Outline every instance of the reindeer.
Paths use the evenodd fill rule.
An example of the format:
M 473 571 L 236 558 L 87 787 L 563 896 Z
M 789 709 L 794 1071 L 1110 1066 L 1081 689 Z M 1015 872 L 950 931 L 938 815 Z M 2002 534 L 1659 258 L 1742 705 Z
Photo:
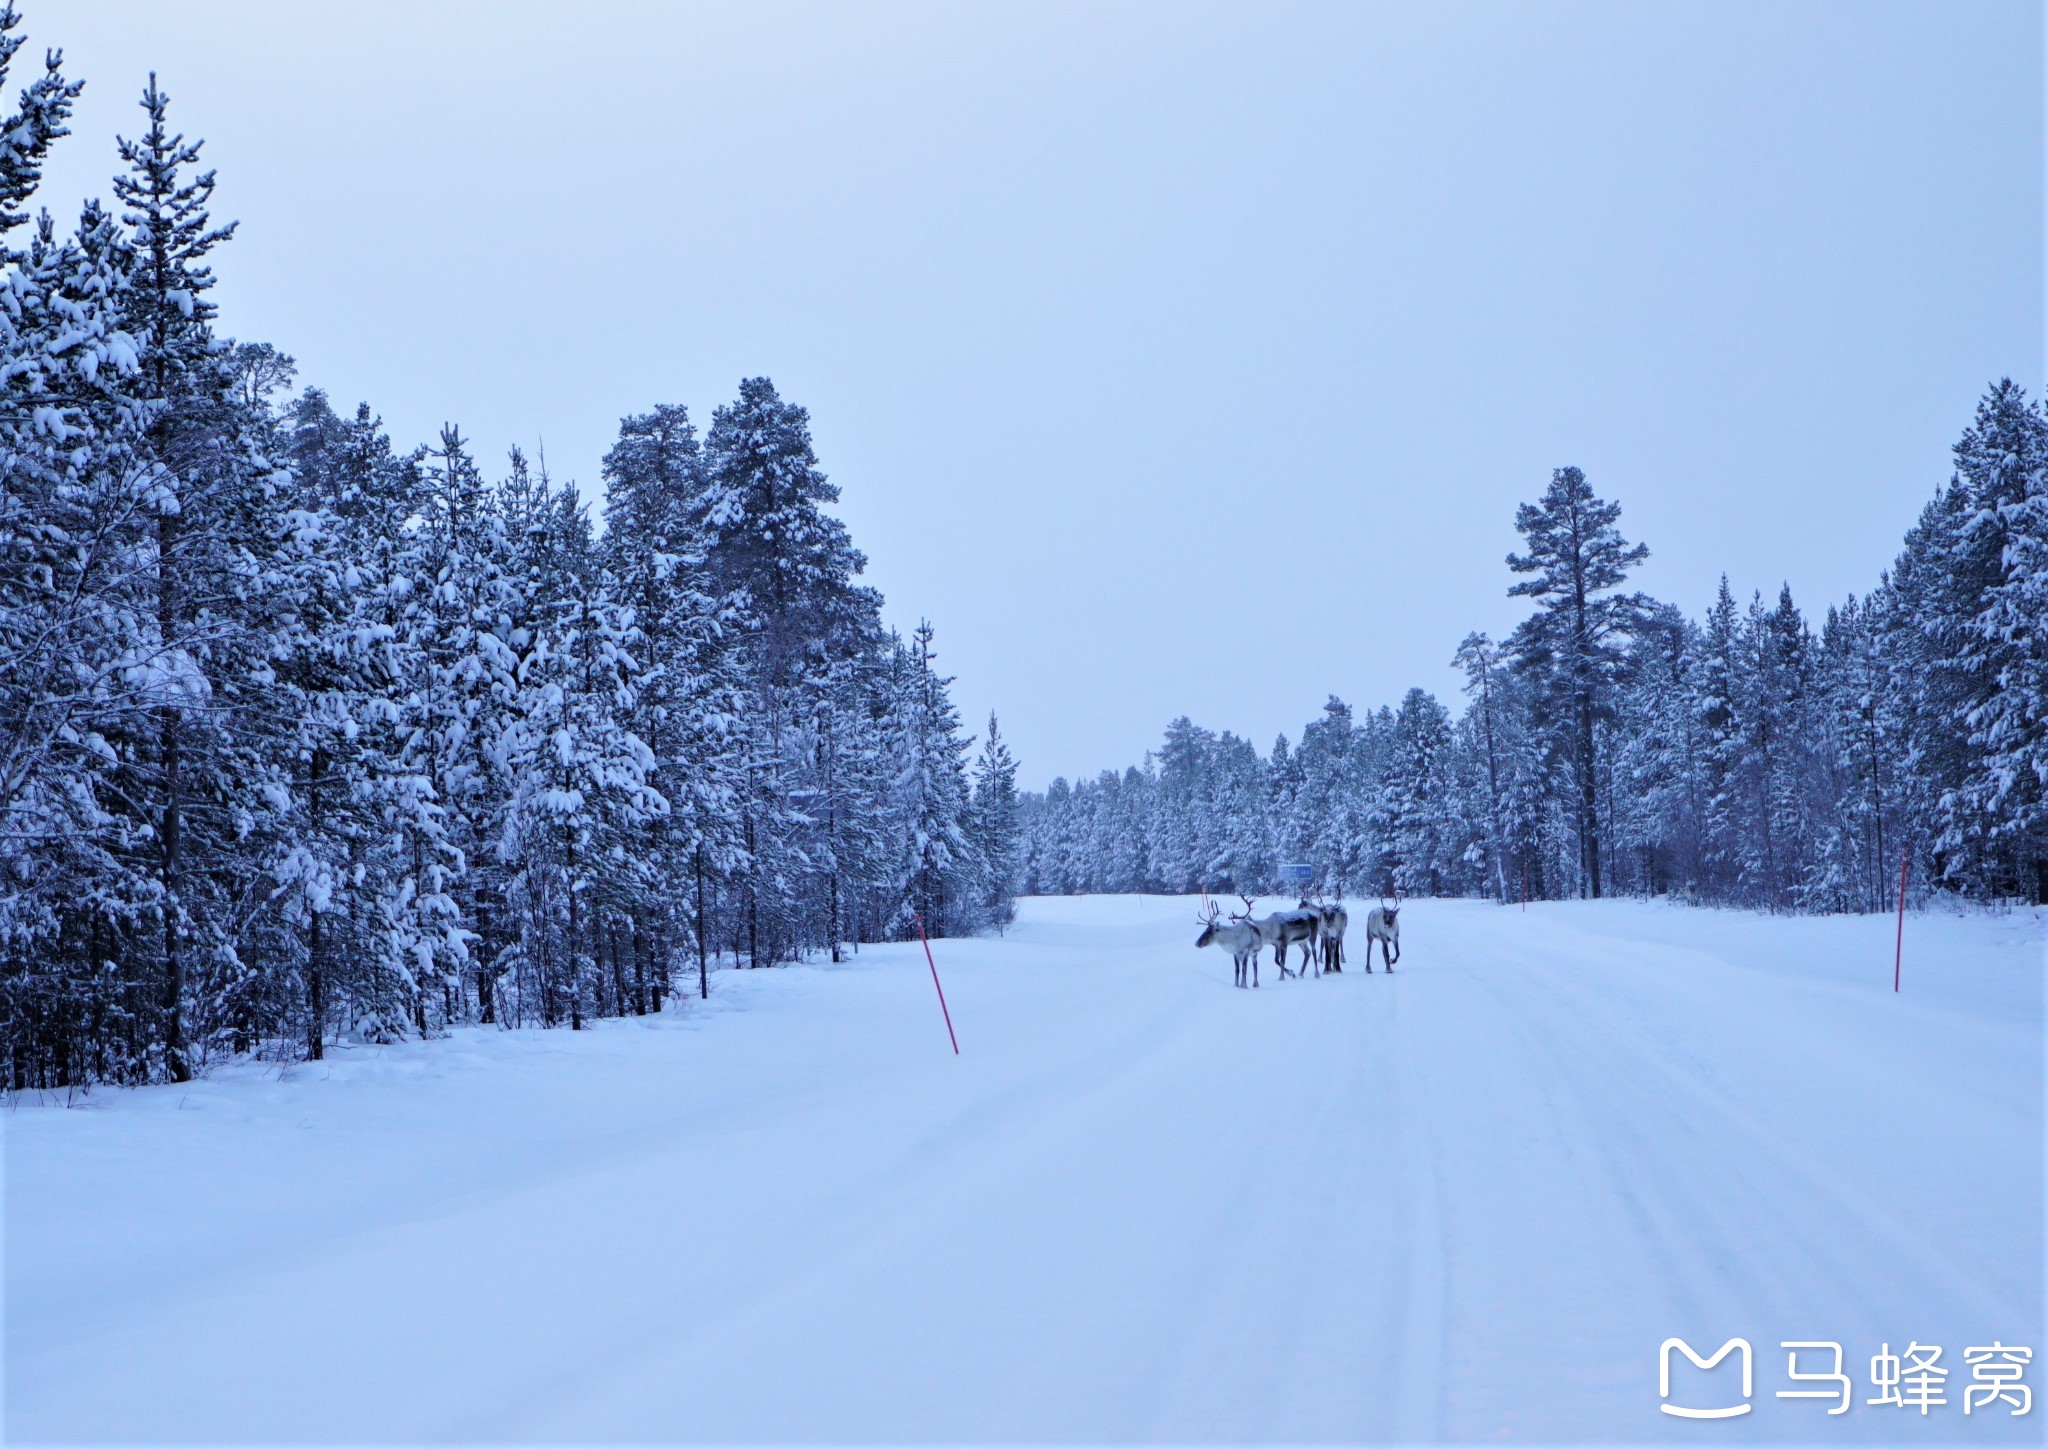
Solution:
M 1198 916 L 1204 928 L 1196 943 L 1198 948 L 1214 945 L 1230 953 L 1235 964 L 1235 985 L 1240 988 L 1246 987 L 1247 962 L 1249 962 L 1252 987 L 1257 988 L 1257 960 L 1263 941 L 1259 927 L 1247 920 L 1235 917 L 1227 924 L 1219 921 L 1221 906 L 1211 903 L 1206 913 Z
M 1256 923 L 1265 942 L 1273 946 L 1282 977 L 1306 975 L 1310 967 L 1316 960 L 1316 944 L 1321 922 L 1320 913 L 1313 908 L 1302 907 L 1275 912 Z M 1295 941 L 1303 944 L 1304 967 L 1298 972 L 1290 972 L 1285 963 L 1287 946 Z M 1248 917 L 1253 904 L 1250 897 L 1240 897 L 1246 904 Z
M 1366 919 L 1367 949 L 1366 956 L 1366 970 L 1370 974 L 1373 943 L 1378 942 L 1385 968 L 1390 974 L 1400 955 L 1398 917 L 1402 898 L 1397 892 L 1391 905 L 1382 897 L 1382 904 L 1369 912 Z
M 1348 927 L 1348 914 L 1340 901 L 1335 903 L 1322 903 L 1318 908 L 1321 917 L 1320 934 L 1324 970 L 1330 972 L 1342 972 L 1344 938 Z

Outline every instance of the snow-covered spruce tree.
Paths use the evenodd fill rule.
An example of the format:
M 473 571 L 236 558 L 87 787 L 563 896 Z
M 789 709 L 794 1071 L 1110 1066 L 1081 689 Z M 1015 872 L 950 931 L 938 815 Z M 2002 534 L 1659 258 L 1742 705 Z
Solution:
M 1546 725 L 1570 743 L 1568 754 L 1575 797 L 1572 804 L 1583 890 L 1595 899 L 1601 895 L 1600 826 L 1596 724 L 1610 713 L 1623 654 L 1620 646 L 1641 611 L 1638 597 L 1616 593 L 1632 567 L 1648 557 L 1647 545 L 1629 545 L 1615 527 L 1621 506 L 1597 497 L 1577 467 L 1557 468 L 1541 502 L 1519 507 L 1515 523 L 1529 552 L 1507 557 L 1513 572 L 1535 576 L 1510 586 L 1509 595 L 1539 600 L 1540 610 L 1518 627 L 1509 643 L 1518 667 L 1542 685 L 1536 699 Z
M 641 671 L 628 724 L 653 753 L 650 783 L 670 809 L 647 820 L 644 848 L 661 880 L 687 883 L 685 891 L 653 890 L 629 921 L 635 962 L 647 959 L 657 987 L 648 1005 L 655 1011 L 675 971 L 694 967 L 698 995 L 707 995 L 711 916 L 719 886 L 743 860 L 736 816 L 743 786 L 735 730 L 747 705 L 735 650 L 737 612 L 719 598 L 691 515 L 704 484 L 701 448 L 684 407 L 661 404 L 650 413 L 622 418 L 618 441 L 604 459 L 607 500 L 601 555 L 609 590 L 634 615 Z
M 1202 872 L 1214 853 L 1208 809 L 1210 790 L 1209 772 L 1215 737 L 1183 715 L 1169 724 L 1158 757 L 1158 785 L 1153 830 L 1148 844 L 1150 856 L 1168 892 L 1184 892 L 1207 888 Z M 1093 888 L 1078 883 L 1069 889 L 1082 892 Z
M 1389 886 L 1412 895 L 1444 895 L 1456 876 L 1462 834 L 1448 818 L 1457 798 L 1451 784 L 1453 737 L 1449 713 L 1430 693 L 1414 687 L 1405 696 L 1395 719 L 1392 747 L 1382 773 L 1378 815 L 1391 866 Z
M 983 868 L 979 907 L 980 918 L 1000 929 L 1014 920 L 1019 851 L 1017 809 L 1016 763 L 1000 733 L 997 717 L 991 712 L 987 734 L 974 766 L 970 809 L 966 831 Z
M 138 342 L 129 334 L 120 296 L 132 268 L 123 234 L 98 207 L 87 207 L 76 238 L 60 240 L 46 213 L 24 249 L 13 235 L 24 223 L 50 146 L 62 135 L 81 83 L 66 80 L 55 52 L 0 125 L 0 444 L 0 1054 L 0 1087 L 69 1084 L 103 1076 L 135 1077 L 145 1069 L 147 1036 L 122 968 L 103 947 L 104 922 L 132 922 L 146 891 L 110 853 L 116 757 L 105 732 L 137 709 L 122 672 L 144 628 L 132 577 L 140 431 L 146 415 L 137 387 Z M 0 80 L 25 42 L 12 4 L 0 10 Z
M 1698 892 L 1702 823 L 1700 758 L 1701 730 L 1688 685 L 1690 667 L 1700 634 L 1673 605 L 1655 603 L 1644 610 L 1629 646 L 1631 656 L 1616 711 L 1608 769 L 1614 788 L 1611 865 L 1617 880 L 1628 890 L 1649 895 Z
M 403 1004 L 404 1018 L 366 1017 L 354 1029 L 373 1038 L 411 1026 L 423 1034 L 435 1030 L 430 1014 L 474 963 L 478 995 L 495 994 L 504 975 L 525 968 L 503 851 L 513 783 L 506 769 L 522 708 L 520 671 L 537 642 L 530 600 L 523 595 L 515 541 L 459 431 L 450 425 L 420 461 L 420 515 L 394 565 L 394 629 L 407 674 L 394 708 L 398 754 L 384 808 L 385 849 L 401 866 L 376 906 L 377 926 L 389 945 L 381 957 L 393 975 L 387 998 Z M 516 1022 L 540 1000 L 558 1001 L 522 974 L 511 1005 Z
M 1762 899 L 1771 909 L 1782 910 L 1799 904 L 1813 873 L 1813 845 L 1818 832 L 1809 787 L 1821 762 L 1812 690 L 1815 669 L 1813 637 L 1785 584 L 1774 608 L 1765 608 L 1760 597 L 1752 606 L 1752 635 L 1762 693 L 1756 713 L 1760 732 L 1756 768 L 1759 826 L 1763 836 Z
M 1822 636 L 1829 749 L 1831 753 L 1833 817 L 1818 847 L 1826 873 L 1812 904 L 1819 910 L 1886 911 L 1893 906 L 1900 857 L 1912 849 L 1906 805 L 1906 759 L 1912 738 L 1908 699 L 1894 685 L 1889 650 L 1899 606 L 1888 580 L 1860 602 L 1852 596 L 1838 609 L 1830 608 Z
M 1898 820 L 1887 813 L 1896 805 L 1897 745 L 1907 733 L 1891 709 L 1885 669 L 1874 647 L 1871 604 L 1851 596 L 1842 605 L 1829 607 L 1819 640 L 1813 713 L 1814 773 L 1808 784 L 1814 812 L 1813 862 L 1802 891 L 1802 905 L 1818 911 L 1883 911 L 1891 902 L 1897 863 L 1891 847 L 1901 842 Z
M 1024 836 L 1024 862 L 1021 892 L 1025 895 L 1069 895 L 1066 877 L 1066 865 L 1062 842 L 1071 801 L 1071 788 L 1064 777 L 1055 777 L 1043 793 L 1026 791 L 1020 799 L 1020 820 Z
M 1149 770 L 1132 765 L 1121 774 L 1106 770 L 1097 776 L 1095 791 L 1098 803 L 1091 816 L 1086 860 L 1095 889 L 1111 893 L 1156 890 L 1146 850 L 1152 795 L 1156 782 Z
M 880 638 L 878 595 L 855 582 L 866 562 L 839 521 L 823 511 L 839 494 L 817 467 L 806 410 L 782 400 L 766 377 L 743 380 L 738 400 L 717 410 L 704 445 L 704 482 L 689 515 L 718 595 L 741 613 L 745 624 L 736 647 L 750 702 L 738 741 L 744 786 L 738 810 L 744 856 L 737 885 L 749 961 L 783 960 L 825 943 L 831 876 L 817 867 L 832 854 L 816 848 L 816 825 L 800 797 L 815 791 L 813 735 L 803 727 L 828 705 L 834 663 L 870 655 Z
M 1378 774 L 1384 759 L 1384 734 L 1372 720 L 1357 725 L 1351 706 L 1335 696 L 1329 696 L 1320 717 L 1305 726 L 1292 759 L 1294 774 L 1291 812 L 1280 832 L 1293 849 L 1283 851 L 1289 860 L 1308 862 L 1325 888 L 1341 892 L 1387 886 L 1386 839 L 1376 814 Z
M 1257 890 L 1275 877 L 1267 803 L 1270 791 L 1264 765 L 1251 742 L 1225 730 L 1216 739 L 1210 777 L 1210 805 L 1217 832 L 1203 874 L 1224 892 Z
M 155 975 L 162 1023 L 161 1071 L 175 1079 L 190 1075 L 189 1015 L 199 1049 L 248 1050 L 267 1010 L 268 984 L 248 950 L 254 903 L 268 897 L 268 875 L 285 842 L 291 815 L 291 705 L 278 671 L 313 646 L 302 612 L 323 578 L 329 535 L 324 519 L 299 505 L 267 411 L 251 402 L 227 345 L 215 339 L 208 253 L 233 232 L 209 219 L 213 173 L 190 174 L 201 148 L 169 130 L 166 96 L 152 78 L 141 101 L 149 125 L 139 138 L 118 143 L 128 169 L 113 182 L 132 241 L 133 267 L 123 301 L 129 330 L 141 343 L 138 389 L 148 410 L 141 443 L 150 472 L 148 564 L 140 573 L 152 624 L 133 669 L 152 698 L 149 727 L 127 743 L 135 826 L 155 884 Z
M 972 741 L 960 737 L 958 716 L 946 691 L 952 680 L 936 673 L 932 626 L 922 620 L 909 643 L 897 645 L 903 661 L 892 731 L 898 772 L 893 791 L 899 838 L 901 897 L 891 931 L 900 936 L 915 932 L 912 916 L 922 919 L 927 935 L 965 934 L 981 927 L 988 870 L 966 828 L 969 799 L 965 757 Z
M 2026 890 L 2048 899 L 2048 416 L 2007 378 L 1989 390 L 1955 449 L 1955 483 L 1966 509 L 1943 518 L 1951 527 L 1929 542 L 1941 549 L 1954 586 L 1925 595 L 1920 626 L 1930 637 L 1953 641 L 1957 652 L 1946 681 L 1971 746 L 1959 781 L 1945 785 L 1940 809 L 1945 870 L 1997 895 Z
M 1502 748 L 1504 728 L 1497 727 L 1496 686 L 1503 667 L 1503 654 L 1486 633 L 1477 632 L 1466 635 L 1452 661 L 1466 676 L 1465 690 L 1470 702 L 1465 723 L 1470 742 L 1468 747 L 1482 768 L 1483 800 L 1475 803 L 1484 826 L 1484 866 L 1497 902 L 1510 900 L 1503 808 Z
M 280 911 L 293 931 L 281 946 L 296 966 L 301 992 L 286 1024 L 318 1060 L 330 1035 L 363 1023 L 396 1022 L 408 1016 L 410 1003 L 398 989 L 410 974 L 411 954 L 386 926 L 386 911 L 418 890 L 417 860 L 440 862 L 444 852 L 420 848 L 422 840 L 441 840 L 444 824 L 438 805 L 406 762 L 405 706 L 424 679 L 415 636 L 405 629 L 404 605 L 410 594 L 410 527 L 425 503 L 417 458 L 399 457 L 366 403 L 346 421 L 336 415 L 323 391 L 310 387 L 286 409 L 283 424 L 301 499 L 331 519 L 338 564 L 306 607 L 318 646 L 283 675 L 297 714 L 294 842 L 279 869 Z M 491 994 L 482 992 L 485 1020 L 490 1020 Z
M 552 489 L 544 471 L 535 478 L 517 450 L 499 502 L 516 555 L 524 617 L 512 617 L 504 641 L 513 653 L 517 712 L 494 763 L 509 785 L 508 811 L 495 853 L 506 874 L 509 898 L 519 906 L 525 958 L 542 964 L 543 1018 L 580 1028 L 589 1014 L 622 1015 L 647 1002 L 644 962 L 629 971 L 621 942 L 639 907 L 658 887 L 657 859 L 645 852 L 650 823 L 667 814 L 667 803 L 651 785 L 653 753 L 630 729 L 642 670 L 633 653 L 643 640 L 630 615 L 606 594 L 599 574 L 587 514 L 573 488 Z
M 843 942 L 875 939 L 888 913 L 878 903 L 877 885 L 895 880 L 893 810 L 889 804 L 894 777 L 886 705 L 881 696 L 881 682 L 886 676 L 871 651 L 829 662 L 811 693 L 811 709 L 803 724 L 803 749 L 810 766 L 803 779 L 802 803 L 812 827 L 815 875 L 823 881 L 822 925 L 832 960 L 841 961 Z

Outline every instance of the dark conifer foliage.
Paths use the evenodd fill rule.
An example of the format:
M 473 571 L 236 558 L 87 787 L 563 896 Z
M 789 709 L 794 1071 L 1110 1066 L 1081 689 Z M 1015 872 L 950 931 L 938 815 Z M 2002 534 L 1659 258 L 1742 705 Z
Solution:
M 115 213 L 92 203 L 67 237 L 45 216 L 25 245 L 0 251 L 0 390 L 0 1033 L 0 1089 L 183 1079 L 224 1055 L 321 1058 L 336 1043 L 439 1036 L 456 1024 L 562 1026 L 665 1010 L 707 990 L 719 958 L 761 967 L 905 933 L 917 914 L 932 934 L 996 927 L 1009 920 L 1019 853 L 1013 761 L 993 730 L 975 776 L 927 625 L 907 644 L 886 629 L 813 450 L 807 413 L 750 378 L 700 443 L 686 409 L 670 404 L 625 419 L 605 463 L 602 529 L 577 491 L 516 450 L 494 476 L 454 425 L 411 452 L 395 446 L 367 404 L 344 416 L 274 346 L 220 336 L 211 268 L 235 228 L 213 218 L 214 184 L 152 75 L 139 136 L 120 142 Z M 0 126 L 0 237 L 25 221 L 44 159 L 79 92 L 52 57 Z M 0 10 L 0 80 L 22 44 L 10 7 Z
M 1817 633 L 1787 587 L 1741 604 L 1725 579 L 1704 620 L 1622 588 L 1647 549 L 1621 536 L 1619 504 L 1597 497 L 1579 469 L 1558 469 L 1542 499 L 1517 511 L 1528 551 L 1510 557 L 1513 593 L 1539 606 L 1503 645 L 1470 634 L 1453 658 L 1468 680 L 1459 719 L 1421 690 L 1368 715 L 1333 699 L 1293 747 L 1283 736 L 1268 757 L 1179 719 L 1143 766 L 1022 796 L 1026 891 L 1272 891 L 1278 861 L 1312 863 L 1324 891 L 1478 895 L 1501 900 L 1628 893 L 1791 911 L 1876 911 L 1894 906 L 1902 858 L 1916 892 L 2048 901 L 2048 418 L 2008 380 L 1991 387 L 1955 450 L 1956 473 L 1911 530 L 1895 566 L 1867 596 L 1830 606 Z

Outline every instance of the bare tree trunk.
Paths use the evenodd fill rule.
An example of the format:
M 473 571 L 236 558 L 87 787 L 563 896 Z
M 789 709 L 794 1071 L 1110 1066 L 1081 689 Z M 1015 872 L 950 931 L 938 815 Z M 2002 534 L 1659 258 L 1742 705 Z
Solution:
M 324 913 L 315 909 L 311 915 L 308 933 L 308 1029 L 307 1044 L 309 1060 L 322 1060 L 324 1055 L 325 989 L 324 958 Z M 320 781 L 327 766 L 325 752 L 315 749 L 311 760 L 308 787 L 308 803 L 311 832 L 317 842 L 321 831 Z
M 326 1007 L 322 961 L 323 949 L 323 915 L 315 911 L 309 924 L 308 961 L 309 1014 L 307 1043 L 309 1060 L 322 1060 L 324 1056 L 324 1024 Z
M 1595 777 L 1594 709 L 1590 694 L 1582 690 L 1579 699 L 1579 724 L 1581 771 L 1581 786 L 1579 807 L 1583 865 L 1591 897 L 1597 900 L 1601 895 L 1600 848 L 1597 818 L 1597 784 Z
M 582 1031 L 580 960 L 578 954 L 579 932 L 580 927 L 577 895 L 574 878 L 575 854 L 572 842 L 565 851 L 568 867 L 564 877 L 564 888 L 567 895 L 569 988 L 572 1031 Z
M 1887 857 L 1884 834 L 1884 810 L 1880 768 L 1879 743 L 1875 720 L 1875 706 L 1866 711 L 1869 725 L 1872 789 L 1872 804 L 1875 838 L 1877 890 L 1877 911 L 1890 910 L 1889 872 L 1886 868 Z
M 1505 905 L 1509 899 L 1504 835 L 1501 828 L 1497 752 L 1491 716 L 1490 671 L 1482 678 L 1482 721 L 1488 761 L 1489 813 L 1497 888 L 1497 901 Z
M 634 964 L 635 988 L 635 1015 L 646 1015 L 649 1009 L 648 1002 L 646 960 L 646 934 L 642 926 L 641 914 L 636 912 L 629 919 L 630 941 Z
M 665 928 L 650 923 L 645 930 L 645 951 L 651 959 L 649 968 L 650 986 L 649 1011 L 657 1015 L 664 1010 L 665 1000 L 671 989 L 669 966 L 670 956 L 669 934 Z
M 606 932 L 610 948 L 613 981 L 617 1014 L 622 1017 L 628 1014 L 632 1009 L 620 947 L 618 923 L 614 920 L 608 924 Z
M 479 953 L 476 965 L 476 977 L 479 1002 L 480 1022 L 492 1025 L 496 1020 L 489 907 L 485 891 L 479 886 L 474 898 Z
M 703 853 L 701 843 L 695 853 L 696 898 L 696 916 L 695 929 L 700 981 L 700 999 L 708 999 L 707 935 L 708 925 L 705 914 Z
M 747 929 L 748 963 L 750 969 L 759 966 L 758 901 L 759 864 L 755 855 L 756 839 L 753 819 L 750 814 L 746 822 L 746 837 L 750 860 L 747 896 Z
M 166 1063 L 174 1081 L 187 1082 L 191 1078 L 182 1020 L 186 981 L 179 921 L 181 906 L 179 887 L 181 859 L 180 767 L 176 710 L 169 707 L 158 712 L 163 762 L 165 797 L 160 829 L 163 930 L 165 977 L 163 1003 Z

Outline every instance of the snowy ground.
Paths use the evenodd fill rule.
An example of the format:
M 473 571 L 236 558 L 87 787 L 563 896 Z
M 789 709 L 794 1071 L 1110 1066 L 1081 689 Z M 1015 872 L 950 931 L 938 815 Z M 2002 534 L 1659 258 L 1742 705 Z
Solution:
M 1869 919 L 1784 920 L 1613 902 L 1503 910 L 1472 902 L 1411 902 L 1399 971 L 1231 989 L 1227 958 L 1195 949 L 1191 904 L 1153 897 L 1029 901 L 1007 939 L 937 945 L 964 1055 L 953 1058 L 917 948 L 868 949 L 853 964 L 718 975 L 711 1004 L 580 1034 L 465 1031 L 448 1043 L 353 1052 L 281 1075 L 242 1067 L 190 1088 L 96 1093 L 80 1107 L 21 1102 L 5 1112 L 5 1419 L 8 1442 L 1314 1442 L 1454 1439 L 1864 1442 L 2040 1439 L 2044 1415 L 1961 1414 L 1966 1345 L 2043 1344 L 2042 916 L 1909 918 L 1905 994 L 1891 995 L 1891 923 Z M 1754 1413 L 1705 1425 L 1658 1413 L 1657 1346 L 1672 1334 L 1707 1352 L 1737 1334 L 1756 1345 Z M 1926 1415 L 1866 1405 L 1869 1356 L 1913 1341 L 1944 1346 L 1950 1402 Z M 1840 1341 L 1857 1389 L 1850 1413 L 1786 1399 L 1784 1339 Z M 1680 1362 L 1674 1401 L 1737 1400 L 1733 1357 L 1709 1378 Z

